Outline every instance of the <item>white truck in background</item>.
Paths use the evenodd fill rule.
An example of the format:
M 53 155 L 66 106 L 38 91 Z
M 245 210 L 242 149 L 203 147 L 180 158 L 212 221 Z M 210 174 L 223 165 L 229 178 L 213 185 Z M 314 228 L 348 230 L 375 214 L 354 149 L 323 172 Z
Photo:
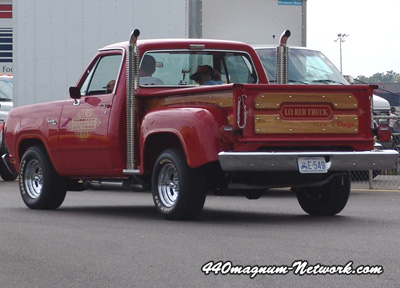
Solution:
M 0 73 L 0 122 L 4 121 L 8 113 L 13 107 L 13 76 L 11 75 L 1 75 Z
M 302 47 L 295 47 L 291 46 L 288 49 L 289 56 L 287 76 L 287 82 L 290 84 L 309 84 L 346 85 L 354 84 L 348 81 L 328 58 L 320 51 Z M 276 47 L 268 45 L 253 45 L 261 60 L 268 76 L 270 83 L 277 82 L 277 56 Z M 374 116 L 389 116 L 390 108 L 390 103 L 385 99 L 377 95 L 373 95 L 373 110 Z

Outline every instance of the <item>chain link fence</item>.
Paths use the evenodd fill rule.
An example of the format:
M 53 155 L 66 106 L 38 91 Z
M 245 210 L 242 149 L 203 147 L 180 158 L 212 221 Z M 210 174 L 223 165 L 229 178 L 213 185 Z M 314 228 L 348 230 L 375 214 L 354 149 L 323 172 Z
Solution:
M 393 168 L 389 170 L 360 171 L 352 172 L 352 188 L 370 189 L 385 190 L 400 190 L 400 157 L 397 162 Z M 394 149 L 400 153 L 400 116 L 393 116 L 382 117 L 376 116 L 373 118 L 378 121 L 381 119 L 393 121 L 390 125 L 392 129 L 392 139 L 388 142 L 382 143 L 378 143 L 380 149 Z

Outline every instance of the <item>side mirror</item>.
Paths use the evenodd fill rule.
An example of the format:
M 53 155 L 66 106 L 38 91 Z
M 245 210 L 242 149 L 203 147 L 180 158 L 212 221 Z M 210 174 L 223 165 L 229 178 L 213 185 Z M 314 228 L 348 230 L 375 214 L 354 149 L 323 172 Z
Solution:
M 69 88 L 69 93 L 71 98 L 76 100 L 81 98 L 80 88 L 76 87 L 73 86 Z

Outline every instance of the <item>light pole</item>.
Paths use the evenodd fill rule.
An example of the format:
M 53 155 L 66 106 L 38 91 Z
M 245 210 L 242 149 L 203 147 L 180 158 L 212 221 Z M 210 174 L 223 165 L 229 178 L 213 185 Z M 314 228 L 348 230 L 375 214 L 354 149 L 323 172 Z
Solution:
M 335 42 L 339 41 L 340 49 L 340 71 L 342 74 L 342 42 L 345 42 L 345 38 L 349 36 L 348 34 L 344 34 L 340 33 L 336 36 L 339 37 L 335 40 L 333 41 Z

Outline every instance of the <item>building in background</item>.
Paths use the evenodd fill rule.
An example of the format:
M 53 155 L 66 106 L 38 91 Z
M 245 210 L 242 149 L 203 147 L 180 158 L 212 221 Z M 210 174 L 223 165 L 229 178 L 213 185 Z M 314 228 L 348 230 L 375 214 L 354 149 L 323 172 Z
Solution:
M 12 8 L 12 1 L 8 1 L 0 0 L 0 74 L 13 74 L 13 29 Z
M 276 44 L 283 31 L 289 29 L 292 33 L 289 45 L 305 46 L 306 16 L 306 0 L 217 0 L 102 0 L 95 1 L 73 0 L 67 1 L 53 0 L 13 0 L 14 54 L 14 106 L 58 100 L 69 99 L 68 88 L 76 83 L 81 72 L 90 60 L 95 50 L 111 43 L 127 41 L 132 30 L 138 28 L 141 32 L 140 39 L 161 38 L 206 38 L 236 40 L 252 43 L 263 43 Z

